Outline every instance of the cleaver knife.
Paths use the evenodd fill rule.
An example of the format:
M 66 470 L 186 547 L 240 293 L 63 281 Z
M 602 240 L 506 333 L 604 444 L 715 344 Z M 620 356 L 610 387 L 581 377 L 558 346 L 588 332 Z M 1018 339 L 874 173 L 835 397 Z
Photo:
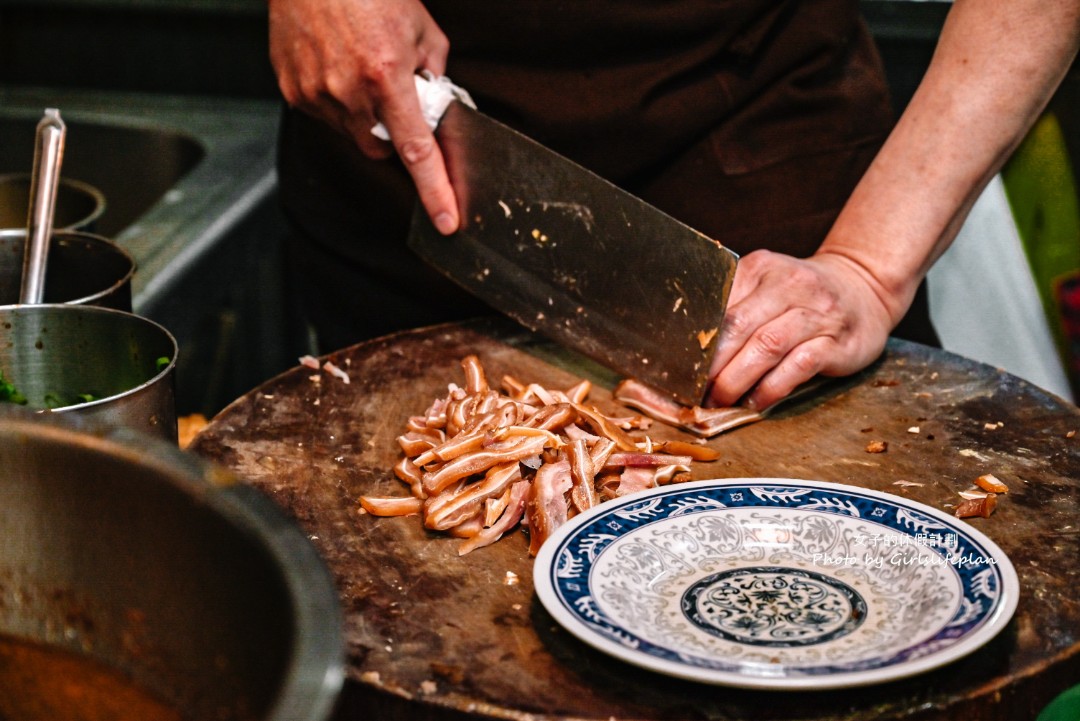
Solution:
M 527 328 L 587 356 L 617 372 L 667 392 L 684 404 L 701 405 L 738 258 L 734 252 L 533 140 L 458 101 L 452 101 L 435 130 L 460 207 L 461 226 L 451 237 L 439 234 L 419 205 L 414 213 L 408 244 L 419 256 L 477 297 Z

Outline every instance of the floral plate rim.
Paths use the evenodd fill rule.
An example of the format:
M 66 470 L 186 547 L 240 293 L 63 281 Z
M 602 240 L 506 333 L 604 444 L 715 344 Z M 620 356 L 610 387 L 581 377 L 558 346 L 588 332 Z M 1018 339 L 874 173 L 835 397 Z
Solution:
M 534 562 L 534 588 L 543 606 L 561 626 L 589 646 L 633 665 L 676 678 L 716 685 L 769 690 L 800 690 L 848 688 L 887 682 L 923 673 L 965 657 L 993 639 L 1010 621 L 1018 604 L 1019 580 L 1011 561 L 999 546 L 974 526 L 931 506 L 890 493 L 827 481 L 764 477 L 712 479 L 669 485 L 606 502 L 567 521 L 543 544 Z M 761 670 L 751 667 L 717 668 L 641 640 L 639 629 L 625 627 L 605 616 L 591 602 L 592 567 L 606 547 L 642 528 L 685 512 L 686 497 L 739 492 L 748 490 L 753 498 L 731 502 L 694 512 L 720 514 L 748 508 L 780 508 L 859 517 L 858 504 L 897 510 L 898 522 L 945 529 L 956 534 L 960 550 L 979 551 L 984 575 L 993 569 L 991 584 L 997 594 L 984 614 L 962 631 L 875 667 L 836 668 L 825 665 L 788 674 L 784 667 Z M 559 569 L 567 558 L 588 574 L 588 582 L 568 581 Z M 821 504 L 814 494 L 834 494 L 838 505 Z M 906 529 L 884 522 L 887 529 L 913 537 Z M 972 595 L 971 583 L 962 582 L 964 602 Z M 791 505 L 792 500 L 818 502 Z M 582 540 L 604 537 L 599 543 Z M 961 575 L 970 576 L 974 571 L 964 570 Z M 595 532 L 604 521 L 603 533 Z

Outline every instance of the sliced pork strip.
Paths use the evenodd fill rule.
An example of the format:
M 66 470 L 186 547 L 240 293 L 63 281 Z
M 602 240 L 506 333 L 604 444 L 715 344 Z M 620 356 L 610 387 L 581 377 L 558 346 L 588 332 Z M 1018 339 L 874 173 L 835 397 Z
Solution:
M 621 467 L 637 467 L 654 468 L 666 465 L 675 464 L 689 466 L 693 459 L 689 456 L 678 456 L 662 453 L 624 452 L 615 452 L 610 455 L 604 465 L 605 470 Z
M 364 510 L 373 515 L 387 517 L 411 515 L 419 514 L 422 510 L 423 500 L 413 497 L 383 497 L 361 496 L 360 505 Z
M 460 545 L 458 551 L 459 555 L 465 555 L 474 550 L 491 544 L 498 540 L 507 532 L 511 530 L 519 524 L 524 514 L 530 483 L 526 481 L 520 481 L 513 484 L 510 489 L 510 494 L 504 511 L 495 523 L 480 530 L 477 534 Z
M 763 419 L 762 413 L 743 407 L 711 408 L 682 406 L 669 396 L 653 388 L 633 379 L 625 379 L 618 384 L 613 393 L 616 400 L 653 418 L 669 425 L 681 428 L 702 437 L 710 437 L 739 426 Z
M 514 482 L 521 480 L 520 467 L 515 461 L 489 470 L 482 480 L 465 485 L 459 492 L 452 494 L 444 492 L 428 500 L 424 507 L 425 513 L 425 526 L 434 530 L 446 530 L 481 510 L 484 501 L 490 497 L 500 495 Z
M 586 406 L 582 404 L 574 404 L 573 407 L 589 426 L 598 434 L 609 438 L 615 442 L 621 450 L 635 450 L 638 442 L 630 436 L 596 408 Z
M 543 465 L 536 473 L 529 489 L 527 504 L 527 514 L 530 539 L 529 554 L 535 556 L 543 542 L 559 527 L 566 522 L 569 510 L 565 493 L 573 487 L 569 463 L 566 459 Z
M 461 364 L 465 374 L 465 389 L 467 393 L 471 395 L 488 393 L 489 387 L 485 371 L 479 358 L 475 355 L 469 355 L 462 359 Z
M 573 441 L 566 447 L 567 457 L 569 462 L 573 486 L 570 493 L 572 502 L 578 511 L 585 511 L 601 502 L 594 485 L 595 470 L 585 439 L 578 439 Z
M 619 497 L 656 487 L 655 473 L 655 469 L 647 467 L 627 467 L 619 475 L 619 483 L 615 491 L 615 495 Z
M 521 436 L 505 446 L 494 450 L 485 449 L 460 456 L 450 461 L 435 471 L 423 474 L 423 485 L 425 492 L 430 496 L 436 494 L 454 482 L 477 473 L 481 473 L 496 465 L 510 461 L 517 461 L 541 452 L 548 443 L 548 437 L 542 436 Z

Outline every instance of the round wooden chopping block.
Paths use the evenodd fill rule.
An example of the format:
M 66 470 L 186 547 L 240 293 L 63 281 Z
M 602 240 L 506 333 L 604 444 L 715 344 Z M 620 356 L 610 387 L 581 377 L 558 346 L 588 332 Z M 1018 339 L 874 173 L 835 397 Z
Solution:
M 519 532 L 465 556 L 458 556 L 459 540 L 424 530 L 418 517 L 376 518 L 360 510 L 360 495 L 407 495 L 391 468 L 402 456 L 396 440 L 409 416 L 421 413 L 453 383 L 462 384 L 461 358 L 477 354 L 494 385 L 504 375 L 565 389 L 584 376 L 595 382 L 590 401 L 611 410 L 611 374 L 502 321 L 483 320 L 411 331 L 358 345 L 326 356 L 349 375 L 348 383 L 328 372 L 299 366 L 263 384 L 225 408 L 192 443 L 191 450 L 220 463 L 270 495 L 303 526 L 335 575 L 347 620 L 349 678 L 337 719 L 638 719 L 642 720 L 705 719 L 957 719 L 1014 721 L 1034 717 L 1043 705 L 1080 676 L 1080 410 L 1001 371 L 934 349 L 894 340 L 871 368 L 776 410 L 767 419 L 709 440 L 721 459 L 694 465 L 694 478 L 780 477 L 830 481 L 888 492 L 950 512 L 976 477 L 990 472 L 1009 486 L 992 516 L 969 521 L 1004 549 L 1018 571 L 1022 590 L 1017 611 L 1008 628 L 977 652 L 937 670 L 875 686 L 823 692 L 764 692 L 692 683 L 638 669 L 592 649 L 559 627 L 534 596 L 526 538 Z M 690 439 L 683 433 L 654 424 L 652 437 Z M 886 442 L 886 452 L 868 452 L 877 440 Z

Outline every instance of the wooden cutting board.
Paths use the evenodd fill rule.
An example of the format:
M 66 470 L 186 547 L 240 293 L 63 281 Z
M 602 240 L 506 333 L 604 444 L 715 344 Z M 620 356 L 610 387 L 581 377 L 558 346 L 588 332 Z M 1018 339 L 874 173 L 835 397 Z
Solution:
M 408 416 L 420 413 L 452 383 L 464 383 L 459 359 L 472 352 L 479 356 L 493 382 L 504 374 L 554 387 L 568 387 L 584 376 L 597 383 L 590 399 L 609 408 L 612 379 L 603 370 L 499 320 L 486 320 L 407 332 L 355 346 L 327 357 L 351 376 L 348 384 L 328 373 L 297 367 L 257 387 L 222 411 L 197 438 L 190 449 L 225 466 L 270 495 L 304 527 L 335 575 L 346 617 L 348 679 L 337 718 L 346 719 L 785 719 L 1030 719 L 1055 693 L 1080 680 L 1080 414 L 1076 407 L 1000 371 L 938 350 L 893 340 L 880 360 L 864 372 L 781 409 L 764 421 L 735 430 L 708 442 L 723 455 L 717 462 L 695 464 L 694 478 L 779 477 L 823 480 L 877 489 L 949 511 L 977 475 L 993 473 L 1010 487 L 991 518 L 970 521 L 1004 548 L 1020 574 L 1020 605 L 1009 627 L 980 651 L 936 671 L 878 686 L 830 692 L 761 692 L 695 684 L 637 669 L 591 649 L 560 628 L 534 597 L 526 539 L 520 532 L 462 558 L 457 555 L 458 540 L 423 531 L 418 517 L 378 518 L 362 513 L 357 499 L 364 494 L 405 494 L 391 470 L 401 455 L 395 440 Z M 687 437 L 654 425 L 653 437 Z M 886 453 L 868 453 L 871 441 L 887 441 Z

